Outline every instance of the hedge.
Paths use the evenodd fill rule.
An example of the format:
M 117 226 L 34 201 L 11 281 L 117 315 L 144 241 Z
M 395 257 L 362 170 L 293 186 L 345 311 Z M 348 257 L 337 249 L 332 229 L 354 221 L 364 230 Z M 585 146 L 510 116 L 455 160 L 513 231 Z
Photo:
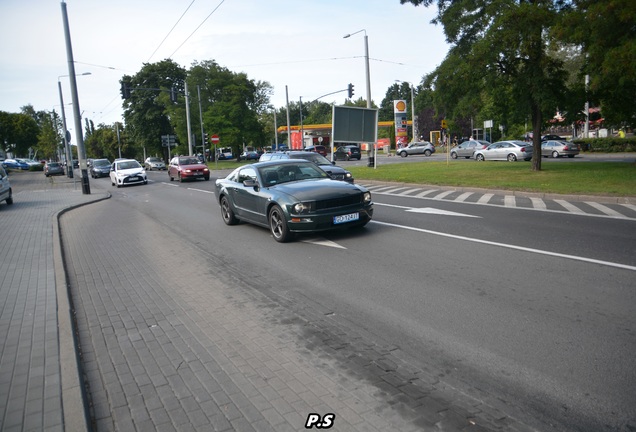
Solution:
M 582 151 L 601 152 L 613 153 L 618 152 L 636 152 L 636 137 L 623 138 L 613 137 L 606 138 L 575 139 L 572 141 L 579 145 Z

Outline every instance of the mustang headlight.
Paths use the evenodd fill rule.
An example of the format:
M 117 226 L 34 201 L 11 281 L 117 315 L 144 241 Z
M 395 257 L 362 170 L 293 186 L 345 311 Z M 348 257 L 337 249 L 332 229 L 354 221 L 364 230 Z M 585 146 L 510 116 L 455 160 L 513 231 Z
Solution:
M 365 204 L 370 203 L 371 201 L 371 193 L 367 191 L 367 192 L 364 193 L 363 199 Z
M 352 174 L 350 172 L 346 171 L 345 174 L 345 178 L 347 178 L 347 179 L 352 177 Z
M 292 206 L 293 213 L 300 214 L 309 210 L 309 207 L 303 203 L 297 203 Z

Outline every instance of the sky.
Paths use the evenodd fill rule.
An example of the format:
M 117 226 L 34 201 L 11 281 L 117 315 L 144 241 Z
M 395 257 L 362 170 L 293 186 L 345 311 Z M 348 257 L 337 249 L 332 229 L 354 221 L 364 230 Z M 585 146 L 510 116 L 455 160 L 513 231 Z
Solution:
M 267 82 L 275 89 L 270 102 L 277 108 L 285 106 L 287 100 L 309 102 L 326 94 L 346 89 L 349 82 L 354 85 L 354 99 L 366 98 L 365 32 L 368 39 L 371 98 L 379 106 L 389 87 L 398 80 L 419 84 L 422 78 L 441 63 L 448 50 L 441 27 L 430 23 L 436 12 L 435 8 L 416 7 L 410 4 L 401 5 L 399 0 L 67 0 L 66 5 L 75 69 L 81 115 L 98 125 L 123 121 L 119 81 L 123 75 L 134 75 L 147 63 L 154 63 L 169 58 L 188 70 L 193 62 L 212 60 L 236 73 L 244 72 L 250 80 Z M 36 111 L 61 111 L 58 86 L 60 80 L 68 122 L 72 123 L 71 93 L 61 2 L 53 0 L 0 0 L 0 111 L 18 113 L 24 105 L 32 105 Z M 342 104 L 347 96 L 345 91 L 319 99 L 324 102 Z

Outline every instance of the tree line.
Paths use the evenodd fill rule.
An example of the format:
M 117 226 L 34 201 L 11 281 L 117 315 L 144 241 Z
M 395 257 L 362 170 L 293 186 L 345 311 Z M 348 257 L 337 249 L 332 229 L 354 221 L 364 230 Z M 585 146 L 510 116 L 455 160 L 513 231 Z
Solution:
M 516 139 L 530 131 L 534 138 L 533 169 L 540 170 L 540 136 L 559 112 L 561 124 L 570 125 L 585 120 L 583 109 L 585 101 L 602 110 L 594 114 L 612 126 L 630 126 L 636 116 L 636 16 L 636 2 L 627 0 L 399 0 L 403 4 L 438 8 L 433 24 L 442 26 L 450 48 L 443 62 L 414 85 L 415 111 L 420 138 L 426 140 L 430 131 L 439 131 L 442 118 L 447 120 L 450 135 L 469 136 L 475 126 L 492 119 L 496 125 L 490 139 L 509 138 Z M 286 133 L 276 137 L 275 126 L 287 125 L 288 107 L 273 107 L 269 101 L 274 90 L 268 82 L 250 79 L 246 74 L 234 72 L 210 60 L 195 62 L 187 69 L 168 59 L 144 65 L 136 74 L 121 77 L 123 122 L 110 125 L 85 120 L 84 131 L 87 157 L 131 157 L 139 159 L 148 154 L 167 157 L 168 149 L 162 146 L 161 135 L 176 135 L 178 146 L 171 152 L 188 154 L 188 126 L 186 120 L 185 88 L 187 83 L 190 102 L 190 129 L 195 152 L 202 152 L 204 134 L 222 136 L 222 145 L 233 148 L 237 154 L 245 147 L 266 147 L 286 140 Z M 34 147 L 42 158 L 54 157 L 63 141 L 59 115 L 55 112 L 36 111 L 32 106 L 25 106 L 19 114 L 0 112 L 0 147 L 22 155 Z M 331 123 L 331 103 L 293 101 L 288 105 L 291 125 Z M 411 84 L 403 82 L 390 85 L 378 106 L 380 121 L 393 120 L 393 99 L 407 100 L 409 120 L 411 116 Z M 366 107 L 365 99 L 344 99 L 341 104 Z M 394 130 L 379 130 L 380 137 L 393 138 Z

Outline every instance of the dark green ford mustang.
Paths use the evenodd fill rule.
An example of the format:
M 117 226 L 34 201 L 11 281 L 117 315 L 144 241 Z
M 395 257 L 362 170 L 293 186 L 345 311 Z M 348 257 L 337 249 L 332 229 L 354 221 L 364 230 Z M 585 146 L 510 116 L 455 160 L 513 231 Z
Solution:
M 373 214 L 373 205 L 370 192 L 361 186 L 333 179 L 316 165 L 306 160 L 291 159 L 255 163 L 238 168 L 225 178 L 216 180 L 215 194 L 221 209 L 222 218 L 227 225 L 233 225 L 243 221 L 269 228 L 275 240 L 279 242 L 285 242 L 291 239 L 294 233 L 322 231 L 341 228 L 365 226 L 371 219 Z

